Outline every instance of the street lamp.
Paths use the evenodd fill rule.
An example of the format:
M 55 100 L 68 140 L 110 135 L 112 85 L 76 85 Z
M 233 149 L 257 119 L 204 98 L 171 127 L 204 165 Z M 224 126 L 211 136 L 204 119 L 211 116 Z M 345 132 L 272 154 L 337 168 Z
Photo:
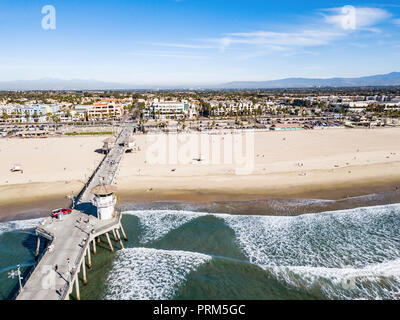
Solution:
M 17 276 L 18 276 L 19 284 L 19 288 L 20 288 L 19 292 L 23 291 L 22 290 L 22 281 L 20 281 L 24 278 L 22 277 L 21 276 L 20 267 L 19 263 L 17 266 L 17 270 L 12 270 L 12 271 L 8 273 L 8 278 L 12 278 L 12 279 Z
M 67 195 L 66 197 L 70 200 L 72 201 L 72 209 L 75 209 L 75 200 L 74 193 L 72 190 L 71 195 Z

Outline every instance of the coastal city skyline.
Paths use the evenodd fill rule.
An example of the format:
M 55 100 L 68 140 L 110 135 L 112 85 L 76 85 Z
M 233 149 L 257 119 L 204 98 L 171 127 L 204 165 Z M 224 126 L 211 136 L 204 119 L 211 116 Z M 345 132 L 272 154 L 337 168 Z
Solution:
M 159 1 L 114 1 L 112 5 L 104 1 L 68 1 L 68 4 L 62 1 L 30 1 L 26 2 L 1 1 L 0 6 L 0 34 L 7 46 L 3 46 L 0 56 L 1 62 L 0 81 L 31 80 L 47 78 L 70 79 L 95 79 L 101 81 L 126 83 L 144 86 L 214 85 L 234 81 L 263 81 L 294 77 L 315 78 L 346 77 L 358 77 L 399 71 L 398 64 L 400 41 L 400 8 L 396 1 L 366 4 L 361 1 L 343 2 L 339 1 L 308 1 L 302 4 L 286 0 L 278 3 L 262 1 L 231 1 L 228 7 L 224 1 Z M 54 8 L 54 28 L 43 28 L 43 21 L 49 13 L 46 6 Z

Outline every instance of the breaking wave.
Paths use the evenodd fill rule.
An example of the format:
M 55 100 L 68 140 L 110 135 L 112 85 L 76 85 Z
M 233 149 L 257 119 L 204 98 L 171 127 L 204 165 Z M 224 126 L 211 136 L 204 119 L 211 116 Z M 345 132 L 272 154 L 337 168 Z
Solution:
M 16 231 L 19 230 L 24 230 L 33 229 L 37 227 L 43 220 L 43 218 L 38 218 L 40 219 L 23 220 L 6 222 L 4 223 L 0 223 L 0 235 L 3 233 Z
M 171 231 L 178 228 L 194 219 L 208 214 L 203 213 L 191 212 L 187 211 L 151 210 L 147 210 L 145 211 L 134 211 L 124 212 L 124 214 L 128 214 L 133 215 L 139 218 L 141 230 L 140 239 L 139 239 L 141 243 L 148 243 L 160 239 Z
M 306 267 L 302 266 L 294 267 L 273 267 L 270 270 L 277 278 L 284 281 L 290 285 L 310 291 L 318 291 L 325 296 L 332 299 L 368 299 L 378 300 L 387 299 L 392 300 L 399 299 L 400 295 L 400 259 L 385 263 L 381 263 L 357 269 L 352 267 L 342 268 Z
M 178 251 L 170 251 L 142 248 L 136 248 L 132 249 L 126 249 L 119 252 L 108 277 L 107 284 L 106 295 L 105 299 L 110 300 L 163 300 L 173 298 L 175 292 L 178 286 L 183 283 L 189 273 L 196 270 L 199 266 L 211 260 L 211 256 L 197 253 Z
M 400 295 L 400 204 L 361 208 L 290 217 L 274 216 L 245 216 L 162 210 L 152 211 L 128 212 L 138 217 L 142 228 L 141 242 L 144 243 L 159 239 L 180 226 L 202 216 L 211 215 L 223 220 L 234 232 L 237 244 L 251 263 L 259 266 L 287 285 L 321 295 L 329 299 L 398 299 Z M 186 273 L 176 274 L 176 267 L 166 262 L 158 265 L 158 259 L 165 256 L 166 252 L 149 249 L 136 249 L 131 253 L 123 252 L 117 262 L 127 258 L 127 265 L 139 263 L 150 268 L 141 271 L 133 276 L 141 281 L 140 292 L 127 293 L 128 296 L 159 298 L 171 297 L 172 291 L 155 290 L 155 296 L 144 288 L 152 288 L 145 281 L 148 272 L 152 276 L 152 269 L 156 268 L 158 273 L 164 273 L 169 288 L 176 284 L 172 280 L 175 276 L 177 281 L 182 281 Z M 192 253 L 182 253 L 173 255 L 185 265 L 183 261 L 188 260 L 189 271 L 197 258 L 205 256 Z M 142 258 L 144 252 L 151 262 L 147 264 L 147 258 Z M 159 282 L 155 281 L 156 289 Z
M 251 262 L 271 272 L 279 279 L 291 285 L 311 291 L 318 291 L 328 298 L 337 299 L 394 299 L 400 296 L 400 205 L 382 206 L 305 215 L 296 217 L 258 217 L 226 216 L 222 217 L 235 232 L 238 243 L 248 257 Z
M 372 207 L 305 215 L 292 217 L 254 216 L 239 216 L 225 215 L 221 216 L 235 232 L 239 246 L 243 249 L 251 262 L 262 267 L 283 265 L 288 266 L 333 267 L 345 267 L 350 265 L 358 268 L 379 262 L 386 262 L 400 257 L 400 204 L 386 206 Z

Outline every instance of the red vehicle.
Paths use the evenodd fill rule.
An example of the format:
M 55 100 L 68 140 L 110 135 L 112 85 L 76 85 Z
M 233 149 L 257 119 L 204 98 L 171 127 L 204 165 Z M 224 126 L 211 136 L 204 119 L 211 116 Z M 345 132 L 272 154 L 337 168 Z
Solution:
M 53 210 L 51 214 L 52 217 L 55 218 L 61 213 L 64 215 L 66 215 L 71 214 L 72 210 L 73 209 L 69 209 L 62 208 L 54 210 Z

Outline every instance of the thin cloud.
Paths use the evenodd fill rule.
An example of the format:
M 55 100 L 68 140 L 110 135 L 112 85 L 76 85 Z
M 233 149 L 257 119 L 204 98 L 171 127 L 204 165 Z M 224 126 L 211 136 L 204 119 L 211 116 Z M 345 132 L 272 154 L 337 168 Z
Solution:
M 153 42 L 151 43 L 147 43 L 153 46 L 170 47 L 180 48 L 189 49 L 215 49 L 216 47 L 209 44 L 193 44 L 175 43 L 167 43 Z
M 145 51 L 141 52 L 134 52 L 129 54 L 138 56 L 157 57 L 168 58 L 181 59 L 207 59 L 211 58 L 209 56 L 201 55 L 197 55 L 179 52 L 171 52 L 151 51 Z
M 229 34 L 230 40 L 229 44 L 239 43 L 240 44 L 246 44 L 263 45 L 271 47 L 276 47 L 279 51 L 284 47 L 300 46 L 304 47 L 325 45 L 338 38 L 344 36 L 344 32 L 334 32 L 327 30 L 313 30 L 309 29 L 298 32 L 281 32 L 259 31 L 247 33 L 235 33 Z M 224 44 L 226 43 L 222 42 L 220 43 Z
M 249 59 L 253 57 L 257 57 L 274 52 L 286 52 L 290 54 L 294 54 L 307 52 L 313 54 L 309 51 L 303 50 L 306 48 L 325 46 L 333 44 L 337 41 L 345 39 L 357 32 L 368 32 L 377 33 L 382 32 L 376 26 L 392 17 L 391 13 L 384 9 L 364 7 L 358 8 L 348 6 L 341 8 L 337 8 L 323 9 L 319 10 L 320 17 L 313 25 L 291 26 L 294 31 L 279 32 L 268 30 L 263 30 L 248 32 L 241 32 L 227 33 L 218 38 L 213 38 L 196 40 L 203 43 L 187 44 L 165 43 L 156 45 L 190 49 L 208 49 L 217 48 L 222 53 L 229 49 L 245 49 L 249 52 L 238 57 L 240 59 Z M 354 19 L 352 28 L 347 28 L 344 24 L 344 19 Z M 392 21 L 397 24 L 400 23 L 400 19 Z M 315 21 L 314 17 L 309 19 Z

